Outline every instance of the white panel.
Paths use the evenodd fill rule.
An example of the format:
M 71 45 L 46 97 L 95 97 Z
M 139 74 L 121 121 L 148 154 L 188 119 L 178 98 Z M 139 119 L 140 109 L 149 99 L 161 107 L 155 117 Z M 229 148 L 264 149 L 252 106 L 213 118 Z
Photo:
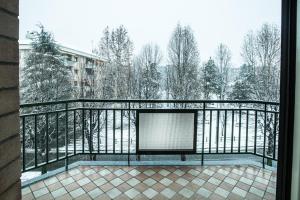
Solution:
M 178 149 L 193 150 L 194 132 L 194 113 L 139 113 L 139 150 L 174 150 Z

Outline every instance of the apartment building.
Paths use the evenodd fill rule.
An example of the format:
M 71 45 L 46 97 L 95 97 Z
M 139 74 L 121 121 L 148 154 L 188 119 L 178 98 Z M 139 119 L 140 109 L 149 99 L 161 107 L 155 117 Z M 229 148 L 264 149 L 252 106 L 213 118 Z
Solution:
M 59 49 L 61 53 L 64 58 L 65 65 L 70 69 L 72 76 L 72 82 L 74 86 L 76 91 L 75 93 L 75 97 L 80 98 L 92 98 L 94 92 L 95 76 L 95 70 L 104 65 L 104 60 L 99 57 L 99 56 L 81 51 L 64 46 L 59 44 Z M 19 49 L 20 69 L 24 68 L 26 54 L 28 54 L 32 48 L 30 44 L 19 43 Z

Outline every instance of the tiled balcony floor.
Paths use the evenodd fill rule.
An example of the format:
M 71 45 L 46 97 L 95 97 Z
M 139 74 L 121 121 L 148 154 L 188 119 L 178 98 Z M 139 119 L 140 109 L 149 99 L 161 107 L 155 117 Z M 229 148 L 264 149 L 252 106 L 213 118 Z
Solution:
M 137 166 L 133 167 L 111 166 L 80 166 L 47 179 L 36 183 L 22 189 L 22 193 L 23 199 L 61 199 L 65 200 L 70 199 L 211 199 L 215 200 L 222 199 L 247 199 L 251 200 L 260 199 L 275 199 L 276 173 L 271 171 L 254 166 L 244 165 L 246 166 L 188 166 L 164 166 L 160 167 L 156 166 Z

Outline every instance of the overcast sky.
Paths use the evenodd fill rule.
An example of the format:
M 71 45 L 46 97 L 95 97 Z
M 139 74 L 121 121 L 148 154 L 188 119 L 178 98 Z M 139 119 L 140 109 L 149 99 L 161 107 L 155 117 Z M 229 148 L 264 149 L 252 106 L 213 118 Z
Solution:
M 183 25 L 190 25 L 194 32 L 199 47 L 201 63 L 205 61 L 210 57 L 214 57 L 217 45 L 222 42 L 229 46 L 233 54 L 232 62 L 235 67 L 239 66 L 242 62 L 240 54 L 241 47 L 244 35 L 250 30 L 257 30 L 264 23 L 271 23 L 280 26 L 281 16 L 281 0 L 20 0 L 20 41 L 25 42 L 26 31 L 36 30 L 36 24 L 41 23 L 54 34 L 56 41 L 63 45 L 83 51 L 87 52 L 91 52 L 92 48 L 99 40 L 102 34 L 103 29 L 107 26 L 113 28 L 123 24 L 128 30 L 130 36 L 134 44 L 134 53 L 137 54 L 143 45 L 150 42 L 158 44 L 161 48 L 164 54 L 164 63 L 167 59 L 167 47 L 170 36 L 176 25 L 179 21 Z

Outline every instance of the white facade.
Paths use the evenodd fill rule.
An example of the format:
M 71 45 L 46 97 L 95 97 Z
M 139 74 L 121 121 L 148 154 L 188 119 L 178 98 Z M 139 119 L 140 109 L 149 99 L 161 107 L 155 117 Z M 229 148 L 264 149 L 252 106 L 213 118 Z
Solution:
M 60 52 L 65 59 L 65 65 L 68 66 L 71 71 L 72 77 L 73 78 L 72 82 L 77 91 L 76 93 L 76 97 L 81 98 L 92 98 L 93 94 L 93 90 L 95 82 L 95 70 L 103 66 L 104 60 L 99 57 L 95 55 L 80 51 L 60 45 L 58 45 Z M 19 44 L 20 69 L 24 68 L 26 54 L 28 54 L 32 48 L 30 44 Z

